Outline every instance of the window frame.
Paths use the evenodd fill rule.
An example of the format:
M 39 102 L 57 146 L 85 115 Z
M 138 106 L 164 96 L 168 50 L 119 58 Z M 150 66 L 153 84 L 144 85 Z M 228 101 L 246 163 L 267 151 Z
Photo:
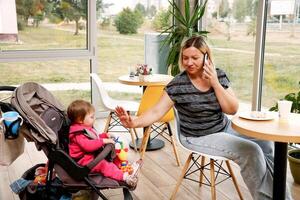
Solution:
M 96 35 L 97 30 L 96 21 L 96 0 L 89 0 L 87 7 L 87 34 L 86 43 L 87 41 L 86 49 L 66 49 L 32 50 L 0 50 L 0 62 L 14 62 L 35 61 L 49 60 L 53 60 L 84 59 L 90 59 L 95 65 L 97 40 Z M 95 66 L 91 66 L 91 69 L 95 70 L 96 68 Z

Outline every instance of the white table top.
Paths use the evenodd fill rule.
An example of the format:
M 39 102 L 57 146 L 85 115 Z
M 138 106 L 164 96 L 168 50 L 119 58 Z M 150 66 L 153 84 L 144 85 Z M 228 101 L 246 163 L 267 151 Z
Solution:
M 118 78 L 119 82 L 124 83 L 122 84 L 133 85 L 143 86 L 156 85 L 167 85 L 173 78 L 173 76 L 162 74 L 155 74 L 151 75 L 146 75 L 147 77 L 144 81 L 140 81 L 139 76 L 129 77 L 129 75 L 123 75 Z
M 279 142 L 287 142 L 287 143 L 291 142 L 300 143 L 300 114 L 291 113 L 288 121 L 283 121 L 278 118 L 278 115 L 272 120 L 261 121 L 251 120 L 241 118 L 237 115 L 232 118 L 232 127 L 237 131 L 242 134 L 260 139 Z

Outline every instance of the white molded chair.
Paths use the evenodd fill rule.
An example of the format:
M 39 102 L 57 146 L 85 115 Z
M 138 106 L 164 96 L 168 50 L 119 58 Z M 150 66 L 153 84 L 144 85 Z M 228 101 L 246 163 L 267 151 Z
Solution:
M 131 112 L 135 113 L 137 112 L 140 104 L 134 101 L 122 100 L 117 100 L 110 97 L 105 89 L 102 81 L 99 76 L 95 73 L 91 73 L 90 75 L 92 79 L 95 83 L 98 89 L 101 99 L 100 99 L 104 107 L 110 112 L 108 117 L 107 118 L 105 127 L 103 132 L 107 132 L 112 131 L 113 128 L 117 126 L 123 126 L 116 115 L 114 111 L 116 107 L 116 106 L 120 106 L 124 108 L 128 113 L 128 114 Z M 124 127 L 131 135 L 132 142 L 136 151 L 138 150 L 137 149 L 134 136 L 133 129 Z
M 177 110 L 174 107 L 175 121 L 175 133 L 178 144 L 184 149 L 190 153 L 185 163 L 180 176 L 178 180 L 175 188 L 170 199 L 175 199 L 176 194 L 183 179 L 191 180 L 199 183 L 199 188 L 203 184 L 211 187 L 211 199 L 216 200 L 216 185 L 230 178 L 231 178 L 236 189 L 240 199 L 243 200 L 243 198 L 230 164 L 229 160 L 224 157 L 208 155 L 203 153 L 192 150 L 186 147 L 181 143 L 180 137 L 180 121 Z M 200 171 L 200 177 L 197 181 L 190 176 L 195 173 Z M 210 170 L 210 177 L 208 177 L 204 174 L 204 170 Z M 228 171 L 222 167 L 223 162 L 225 162 L 228 169 Z M 209 163 L 205 165 L 205 158 L 209 158 Z M 220 177 L 220 174 L 225 176 Z M 199 162 L 201 157 L 201 164 Z

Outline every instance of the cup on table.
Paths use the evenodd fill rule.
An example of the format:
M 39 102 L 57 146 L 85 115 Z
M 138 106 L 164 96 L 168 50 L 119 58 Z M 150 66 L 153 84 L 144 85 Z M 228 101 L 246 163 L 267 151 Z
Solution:
M 134 67 L 129 67 L 128 72 L 129 70 L 129 76 L 130 78 L 134 78 L 136 71 Z
M 8 112 L 2 113 L 2 118 L 0 120 L 1 122 L 2 120 L 5 126 L 7 131 L 9 131 L 12 135 L 9 136 L 15 137 L 19 135 L 18 134 L 19 129 L 23 122 L 23 118 L 20 116 L 18 112 L 14 111 L 10 111 Z
M 283 100 L 279 100 L 278 103 L 278 109 L 279 115 L 279 119 L 284 120 L 288 120 L 290 113 L 291 113 L 292 101 Z

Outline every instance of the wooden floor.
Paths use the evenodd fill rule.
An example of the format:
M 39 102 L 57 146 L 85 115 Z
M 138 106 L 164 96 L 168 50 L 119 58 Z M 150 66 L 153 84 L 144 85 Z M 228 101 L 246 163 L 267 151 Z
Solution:
M 176 182 L 180 174 L 182 166 L 181 167 L 177 167 L 172 148 L 170 144 L 165 139 L 165 147 L 160 150 L 147 152 L 144 160 L 144 164 L 141 170 L 138 186 L 132 193 L 134 200 L 158 200 L 169 199 L 176 184 Z M 26 148 L 24 154 L 19 157 L 10 167 L 0 166 L 0 200 L 15 200 L 20 199 L 10 189 L 9 184 L 19 178 L 20 178 L 24 171 L 36 164 L 45 162 L 46 159 L 42 152 L 37 151 L 33 143 L 26 143 Z M 201 199 L 205 200 L 210 199 L 210 188 L 206 186 L 199 187 L 197 183 L 188 180 L 184 180 L 176 196 L 176 199 L 192 200 Z M 238 196 L 231 181 L 227 180 L 217 186 L 217 200 L 239 200 Z M 240 188 L 245 200 L 252 200 L 251 196 L 242 179 L 239 172 L 239 168 L 233 163 L 232 164 Z M 287 185 L 290 189 L 295 200 L 300 200 L 300 185 L 294 184 L 288 167 Z M 103 192 L 108 198 L 113 200 L 122 199 L 122 195 L 121 190 L 107 190 Z M 182 149 L 178 148 L 181 162 L 183 166 L 188 154 Z M 130 150 L 129 160 L 135 160 L 139 158 L 139 154 L 134 152 L 133 150 Z M 120 133 L 128 139 L 130 138 L 129 133 Z M 98 125 L 98 130 L 101 130 L 102 125 Z M 100 124 L 104 124 L 102 120 Z

